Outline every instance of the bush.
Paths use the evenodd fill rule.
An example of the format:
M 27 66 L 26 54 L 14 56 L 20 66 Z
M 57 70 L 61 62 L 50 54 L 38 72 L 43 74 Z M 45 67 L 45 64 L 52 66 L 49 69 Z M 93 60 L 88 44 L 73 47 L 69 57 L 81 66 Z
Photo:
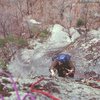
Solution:
M 15 36 L 11 35 L 10 35 L 6 37 L 7 41 L 8 42 L 12 42 L 10 43 L 15 42 L 16 38 L 15 40 Z
M 0 48 L 4 47 L 6 43 L 6 39 L 0 39 Z
M 10 35 L 6 38 L 8 43 L 12 43 L 16 45 L 16 46 L 23 47 L 27 45 L 28 45 L 27 40 L 23 39 L 25 38 L 20 37 L 16 37 L 12 35 Z
M 40 32 L 40 37 L 47 37 L 48 35 L 48 31 L 46 29 Z
M 16 45 L 20 47 L 23 47 L 28 45 L 27 39 L 26 41 L 24 38 L 17 38 L 16 41 Z
M 4 60 L 0 59 L 0 68 L 6 68 L 6 64 Z
M 40 33 L 41 30 L 40 29 L 38 26 L 34 26 L 29 30 L 31 31 L 30 35 L 33 37 L 36 33 Z
M 77 24 L 77 28 L 78 27 L 85 25 L 85 21 L 83 19 L 79 18 L 77 21 L 76 26 Z

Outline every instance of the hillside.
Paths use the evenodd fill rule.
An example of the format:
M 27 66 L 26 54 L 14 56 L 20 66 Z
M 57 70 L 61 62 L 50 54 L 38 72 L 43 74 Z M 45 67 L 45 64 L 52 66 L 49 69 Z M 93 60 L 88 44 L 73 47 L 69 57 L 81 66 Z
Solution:
M 100 100 L 100 4 L 99 0 L 58 0 L 0 0 L 0 100 Z M 51 77 L 50 74 L 49 69 L 52 61 L 52 57 L 60 53 L 66 53 L 70 55 L 72 60 L 75 67 L 75 73 L 74 78 L 66 77 L 65 78 L 56 76 L 57 77 Z
M 99 35 L 100 30 L 99 29 L 97 30 L 92 30 L 87 33 L 87 37 L 86 38 L 85 34 L 78 36 L 76 40 L 72 41 L 72 42 L 62 46 L 61 43 L 68 42 L 64 36 L 55 42 L 56 34 L 50 37 L 50 39 L 43 43 L 42 44 L 38 42 L 35 45 L 37 46 L 33 49 L 21 49 L 21 51 L 15 55 L 15 59 L 12 59 L 9 66 L 9 71 L 13 73 L 12 74 L 16 76 L 14 79 L 18 87 L 18 93 L 20 94 L 20 98 L 24 97 L 27 91 L 28 92 L 37 100 L 42 100 L 40 99 L 47 100 L 51 100 L 50 98 L 52 98 L 52 100 L 67 100 L 77 100 L 81 100 L 87 99 L 85 100 L 90 100 L 94 99 L 99 100 L 100 96 L 100 83 L 99 85 L 100 77 L 100 73 L 99 75 L 100 70 L 99 65 L 100 67 L 100 51 L 99 53 L 100 45 L 100 33 Z M 76 69 L 76 71 L 74 79 L 68 78 L 64 78 L 58 77 L 54 79 L 49 77 L 48 67 L 50 64 L 51 60 L 50 60 L 52 56 L 60 52 L 69 53 L 72 55 L 72 58 L 75 63 Z M 1 92 L 5 96 L 5 100 L 15 100 L 16 96 L 16 95 L 12 89 L 11 85 L 10 85 L 9 81 L 11 81 L 9 77 L 7 77 L 3 74 L 1 74 L 1 83 L 3 88 L 6 84 L 6 88 L 5 93 Z M 63 33 L 64 32 L 60 30 L 63 28 L 59 25 L 55 25 L 53 30 L 51 31 L 54 32 L 58 32 L 59 31 Z M 30 86 L 33 82 L 35 86 L 33 90 L 37 89 L 36 93 L 31 94 L 30 87 Z M 44 91 L 50 96 L 45 95 L 44 97 L 43 94 L 45 93 L 41 93 Z M 43 91 L 38 95 L 38 90 Z M 36 81 L 37 84 L 35 84 Z M 43 88 L 43 90 L 40 89 Z M 48 47 L 49 44 L 49 49 Z M 9 96 L 11 97 L 6 97 Z M 55 48 L 54 47 L 55 44 Z

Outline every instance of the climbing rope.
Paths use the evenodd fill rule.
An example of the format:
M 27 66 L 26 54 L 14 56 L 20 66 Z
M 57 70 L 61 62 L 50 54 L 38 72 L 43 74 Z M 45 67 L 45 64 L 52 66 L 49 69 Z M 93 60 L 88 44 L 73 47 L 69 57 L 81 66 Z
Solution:
M 50 93 L 42 91 L 43 90 L 38 90 L 34 89 L 35 85 L 39 83 L 43 80 L 45 80 L 44 76 L 43 78 L 40 79 L 36 82 L 32 84 L 30 88 L 31 92 L 34 92 L 42 94 L 52 99 L 53 100 L 61 100 L 57 98 L 50 94 Z

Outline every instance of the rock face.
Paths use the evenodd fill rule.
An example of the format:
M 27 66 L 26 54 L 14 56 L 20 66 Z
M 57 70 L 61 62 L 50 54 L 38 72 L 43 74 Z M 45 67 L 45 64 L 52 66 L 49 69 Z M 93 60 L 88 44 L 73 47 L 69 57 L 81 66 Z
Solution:
M 71 38 L 67 35 L 70 35 L 66 32 L 64 32 L 65 28 L 60 25 L 56 24 L 51 28 L 52 35 L 51 36 L 46 42 L 42 43 L 38 43 L 34 44 L 34 49 L 29 50 L 27 49 L 23 49 L 19 51 L 14 60 L 10 63 L 9 68 L 10 71 L 15 74 L 16 72 L 16 75 L 23 76 L 25 77 L 26 76 L 34 74 L 34 73 L 38 75 L 47 75 L 49 74 L 48 70 L 51 62 L 51 57 L 56 54 L 61 52 L 70 53 L 72 56 L 72 58 L 75 63 L 76 68 L 76 72 L 75 77 L 82 77 L 82 78 L 86 76 L 87 77 L 84 72 L 89 73 L 92 71 L 96 73 L 97 74 L 93 76 L 95 80 L 96 78 L 100 79 L 100 73 L 99 75 L 100 70 L 99 65 L 100 67 L 100 44 L 100 38 L 99 29 L 97 30 L 93 30 L 89 31 L 86 35 L 84 34 L 80 36 L 78 32 L 73 28 L 70 29 L 70 34 L 72 38 Z M 70 43 L 68 46 L 68 41 L 70 41 Z M 88 78 L 92 76 L 91 75 L 89 76 L 88 74 Z M 34 40 L 32 44 L 35 43 Z M 14 69 L 13 66 L 16 66 Z M 76 41 L 74 40 L 77 39 Z M 23 70 L 23 74 L 22 72 Z M 71 40 L 72 39 L 72 42 Z M 43 70 L 45 71 L 42 71 Z
M 78 41 L 73 42 L 65 48 L 60 51 L 66 52 L 72 54 L 72 60 L 76 61 L 75 62 L 76 68 L 75 78 L 74 79 L 68 78 L 64 78 L 58 77 L 57 79 L 53 79 L 48 76 L 39 76 L 39 74 L 42 74 L 42 70 L 43 72 L 47 72 L 48 69 L 46 69 L 47 67 L 41 69 L 42 68 L 38 67 L 35 68 L 40 72 L 38 73 L 36 73 L 32 76 L 30 76 L 34 79 L 29 78 L 31 77 L 19 79 L 19 85 L 18 83 L 19 88 L 19 92 L 21 95 L 22 97 L 27 90 L 30 91 L 28 85 L 29 87 L 32 82 L 34 83 L 35 82 L 42 77 L 45 79 L 38 84 L 34 86 L 36 87 L 33 89 L 38 89 L 43 90 L 46 92 L 48 92 L 57 98 L 58 98 L 61 100 L 66 100 L 67 97 L 67 100 L 99 100 L 100 98 L 100 73 L 99 75 L 100 69 L 100 37 L 99 30 L 90 30 L 85 36 L 84 34 L 80 36 L 77 40 Z M 40 57 L 40 55 L 38 55 L 37 54 L 36 59 L 39 59 L 39 62 L 33 62 L 38 66 L 40 61 L 43 61 L 44 58 L 46 64 L 51 64 L 47 62 L 54 53 L 50 55 L 48 53 L 50 52 L 46 53 L 46 56 L 42 56 L 41 60 Z M 41 99 L 45 100 L 49 100 L 50 98 L 41 94 L 41 95 L 37 93 L 33 93 L 36 99 L 37 100 L 41 100 Z M 27 63 L 30 63 L 30 54 L 25 51 L 23 54 L 25 53 L 28 56 L 24 57 L 25 59 L 20 59 L 25 61 L 24 64 L 27 65 Z M 9 97 L 10 99 L 10 100 L 14 100 L 15 97 L 16 99 L 14 92 L 12 92 L 13 95 Z M 22 93 L 23 87 L 23 83 L 24 85 L 24 90 Z M 5 100 L 9 100 L 7 97 L 6 96 Z M 29 60 L 24 60 L 28 58 Z M 44 64 L 42 62 L 40 64 Z M 29 69 L 28 66 L 27 68 Z M 37 52 L 39 52 L 38 50 Z M 49 55 L 49 57 L 47 56 Z M 34 55 L 34 52 L 33 53 Z
M 92 30 L 88 32 L 86 36 L 84 35 L 83 35 L 78 39 L 77 40 L 75 43 L 69 45 L 65 51 L 71 53 L 73 57 L 73 59 L 76 63 L 76 70 L 77 68 L 76 72 L 77 74 L 77 70 L 79 72 L 77 76 L 81 75 L 81 77 L 83 76 L 84 78 L 84 72 L 90 72 L 92 71 L 96 73 L 97 74 L 99 75 L 96 76 L 95 74 L 94 77 L 98 77 L 99 77 L 100 67 L 99 68 L 100 64 L 100 52 L 99 48 L 100 50 L 100 44 L 99 46 L 100 42 L 100 31 L 98 30 Z M 90 76 L 91 78 L 91 75 Z
M 52 34 L 50 38 L 50 42 L 54 44 L 59 46 L 59 47 L 63 46 L 62 47 L 67 45 L 71 43 L 71 40 L 68 33 L 63 31 L 65 28 L 62 26 L 58 24 L 56 24 L 52 27 L 51 32 Z
M 20 98 L 23 98 L 26 94 L 27 90 L 36 100 L 51 100 L 51 98 L 50 94 L 51 95 L 52 95 L 52 97 L 57 98 L 57 100 L 81 100 L 79 99 L 84 100 L 93 100 L 91 99 L 99 100 L 100 98 L 100 83 L 95 81 L 88 80 L 84 80 L 80 79 L 79 80 L 75 79 L 65 78 L 61 78 L 61 77 L 54 79 L 47 76 L 37 76 L 39 77 L 34 77 L 34 79 L 29 78 L 27 79 L 20 79 L 20 78 L 18 79 L 16 85 L 17 83 L 18 90 L 18 94 L 20 94 Z M 14 90 L 13 91 L 13 87 L 11 87 L 11 83 L 6 83 L 1 80 L 5 79 L 7 81 L 12 81 L 8 78 L 2 77 L 0 80 L 6 87 L 5 93 L 2 93 L 0 90 L 0 93 L 4 96 L 4 100 L 16 100 L 17 98 L 17 96 Z M 30 89 L 30 85 L 35 83 L 34 88 L 33 86 L 32 90 L 36 90 L 37 92 L 33 92 L 33 94 Z M 48 94 L 49 94 L 49 95 L 50 96 L 44 95 L 41 93 L 44 92 Z M 40 94 L 38 91 L 42 91 L 41 92 Z M 9 96 L 5 94 L 10 94 Z M 55 99 L 52 99 L 52 100 L 56 100 Z M 15 79 L 14 79 L 15 81 L 17 80 Z
M 17 72 L 19 68 L 20 73 L 24 75 L 23 76 L 27 75 L 27 72 L 30 72 L 31 75 L 30 69 L 31 71 L 38 70 L 38 73 L 34 73 L 33 76 L 31 76 L 20 78 L 20 74 L 17 75 L 19 75 L 17 79 L 15 77 L 14 80 L 18 82 L 16 82 L 18 89 L 19 95 L 20 93 L 21 98 L 26 94 L 26 90 L 36 98 L 36 100 L 48 100 L 51 98 L 41 94 L 43 92 L 49 93 L 51 95 L 52 95 L 60 100 L 84 100 L 99 100 L 100 98 L 100 73 L 99 75 L 100 69 L 100 37 L 99 30 L 90 30 L 85 36 L 84 34 L 80 36 L 77 40 L 73 42 L 65 48 L 64 48 L 60 51 L 66 52 L 72 54 L 72 60 L 74 60 L 76 64 L 76 70 L 75 77 L 74 79 L 68 78 L 64 78 L 58 77 L 54 79 L 49 77 L 48 73 L 46 76 L 42 74 L 45 73 L 47 73 L 48 67 L 44 66 L 46 67 L 34 67 L 37 69 L 33 69 L 29 66 L 33 65 L 32 66 L 36 64 L 38 66 L 43 64 L 47 64 L 47 65 L 50 64 L 50 57 L 55 54 L 53 50 L 53 54 L 49 55 L 50 51 L 44 52 L 46 53 L 44 56 L 38 55 L 37 56 L 38 52 L 42 49 L 37 49 L 40 50 L 36 52 L 35 52 L 32 50 L 24 49 L 23 52 L 18 53 L 17 57 L 18 58 L 14 61 L 12 61 L 12 65 L 14 65 L 10 67 L 13 68 L 15 72 Z M 0 74 L 0 94 L 2 94 L 4 96 L 5 100 L 15 100 L 17 97 L 13 88 L 11 85 L 9 77 L 7 77 L 2 74 Z M 33 83 L 37 82 L 38 81 L 38 84 L 35 84 L 34 89 L 43 91 L 40 94 L 38 91 L 34 93 L 33 94 L 30 90 L 30 85 Z M 43 77 L 43 79 L 40 83 L 38 80 L 42 78 Z M 34 54 L 36 58 L 32 59 Z M 25 67 L 18 67 L 20 66 L 24 66 Z M 39 62 L 36 60 L 37 58 L 39 61 Z M 16 64 L 16 60 L 17 60 L 17 66 Z M 45 63 L 44 63 L 41 61 L 45 61 Z M 54 50 L 57 52 L 58 48 L 57 50 Z M 39 75 L 43 75 L 43 76 L 39 76 Z
M 25 49 L 19 50 L 15 56 L 15 59 L 11 61 L 8 67 L 9 71 L 10 71 L 16 76 L 28 76 L 28 75 L 33 73 L 34 74 L 35 72 L 40 75 L 40 71 L 41 73 L 42 74 L 48 75 L 49 74 L 48 70 L 50 65 L 51 60 L 50 56 L 47 56 L 51 53 L 49 52 L 55 52 L 63 50 L 63 48 L 76 40 L 80 35 L 77 30 L 76 30 L 73 28 L 70 29 L 71 37 L 72 38 L 70 38 L 68 33 L 64 31 L 65 29 L 64 27 L 58 24 L 56 24 L 50 29 L 51 33 L 51 36 L 43 43 L 39 43 L 39 41 L 33 39 L 31 43 L 33 43 L 29 46 L 33 46 L 33 49 Z M 12 67 L 15 66 L 15 68 Z M 45 69 L 44 70 L 44 71 L 41 70 Z M 23 70 L 23 74 L 22 72 Z

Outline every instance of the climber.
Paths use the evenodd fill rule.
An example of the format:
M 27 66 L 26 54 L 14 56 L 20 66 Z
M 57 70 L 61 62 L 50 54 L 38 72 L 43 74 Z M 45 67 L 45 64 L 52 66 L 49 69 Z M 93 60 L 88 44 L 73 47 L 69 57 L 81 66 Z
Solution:
M 74 77 L 75 69 L 75 68 L 71 59 L 71 56 L 68 54 L 58 54 L 58 55 L 52 58 L 52 63 L 49 70 L 50 72 L 50 76 L 55 77 L 56 75 L 56 74 L 60 77 Z

